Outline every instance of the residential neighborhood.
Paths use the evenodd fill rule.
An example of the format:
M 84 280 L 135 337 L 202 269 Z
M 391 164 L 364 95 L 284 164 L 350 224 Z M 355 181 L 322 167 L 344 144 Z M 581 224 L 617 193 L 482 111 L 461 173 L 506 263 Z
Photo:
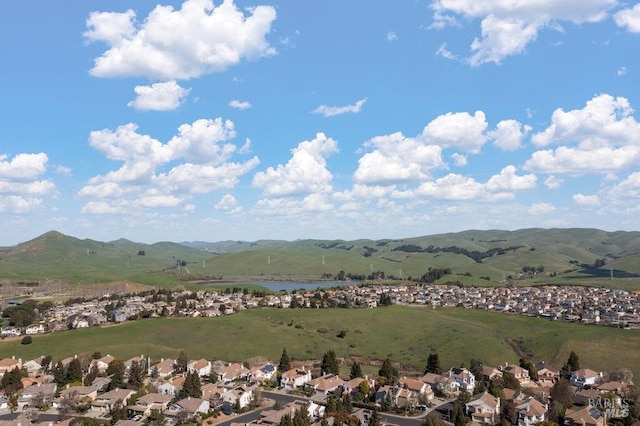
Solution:
M 1 337 L 14 337 L 22 335 L 33 335 L 62 330 L 90 327 L 139 319 L 166 316 L 199 317 L 214 317 L 232 314 L 243 310 L 264 307 L 289 308 L 375 308 L 381 305 L 381 299 L 392 303 L 422 305 L 432 308 L 445 307 L 458 307 L 545 318 L 551 320 L 556 320 L 629 329 L 640 329 L 640 291 L 628 291 L 585 286 L 475 287 L 467 287 L 455 285 L 429 285 L 407 284 L 403 285 L 351 285 L 337 288 L 260 294 L 246 292 L 190 291 L 186 290 L 160 293 L 156 291 L 136 294 L 107 294 L 99 298 L 87 299 L 74 299 L 68 303 L 57 302 L 39 314 L 39 318 L 33 324 L 9 325 L 0 330 Z
M 280 368 L 273 361 L 254 366 L 239 362 L 204 359 L 149 359 L 145 354 L 121 361 L 115 353 L 96 356 L 70 354 L 60 361 L 43 356 L 27 360 L 14 357 L 0 359 L 0 375 L 6 395 L 0 402 L 0 412 L 35 415 L 41 411 L 52 410 L 63 415 L 87 415 L 111 422 L 115 418 L 132 422 L 160 415 L 177 425 L 193 418 L 203 420 L 224 409 L 239 413 L 263 403 L 262 391 L 267 390 L 299 395 L 314 420 L 326 417 L 327 400 L 347 395 L 360 403 L 373 405 L 354 416 L 367 424 L 372 409 L 403 414 L 423 415 L 434 410 L 446 421 L 456 423 L 453 412 L 441 412 L 433 405 L 448 403 L 459 408 L 465 423 L 492 425 L 506 421 L 521 426 L 530 426 L 550 419 L 549 414 L 557 421 L 558 408 L 553 409 L 552 390 L 561 382 L 570 388 L 571 404 L 563 409 L 561 420 L 567 424 L 597 425 L 624 415 L 635 391 L 630 373 L 596 371 L 584 366 L 569 369 L 540 362 L 533 368 L 530 360 L 521 364 L 483 365 L 478 369 L 455 366 L 443 371 L 426 371 L 421 377 L 342 377 L 336 372 L 319 371 L 317 365 L 302 364 Z M 259 294 L 242 291 L 177 291 L 159 290 L 136 294 L 110 294 L 88 300 L 80 299 L 46 304 L 30 324 L 16 324 L 2 328 L 2 338 L 27 338 L 39 334 L 163 316 L 216 317 L 262 307 L 316 309 L 337 307 L 371 309 L 390 303 L 420 305 L 430 309 L 449 307 L 485 310 L 621 328 L 638 328 L 640 311 L 639 293 L 583 286 L 491 287 L 465 287 L 454 285 L 352 285 L 338 288 Z M 261 424 L 281 420 L 292 407 L 265 410 Z M 16 302 L 4 309 L 11 314 L 22 306 Z
M 17 425 L 21 419 L 36 419 L 40 414 L 58 415 L 60 420 L 82 417 L 117 425 L 138 425 L 161 419 L 163 424 L 211 424 L 251 410 L 259 410 L 259 418 L 244 425 L 280 425 L 284 418 L 303 409 L 312 423 L 341 422 L 346 415 L 350 425 L 380 425 L 377 412 L 416 419 L 418 426 L 431 413 L 437 416 L 440 425 L 452 424 L 533 426 L 542 422 L 559 422 L 567 426 L 584 425 L 605 426 L 609 420 L 613 424 L 632 414 L 630 407 L 636 407 L 638 394 L 628 370 L 600 372 L 579 366 L 577 354 L 572 353 L 565 365 L 556 367 L 540 362 L 534 364 L 523 359 L 519 365 L 507 363 L 497 366 L 481 365 L 473 360 L 471 368 L 460 367 L 440 368 L 437 354 L 432 353 L 424 375 L 412 377 L 398 376 L 396 370 L 380 370 L 378 377 L 356 376 L 346 377 L 322 370 L 329 367 L 307 362 L 287 369 L 286 348 L 279 363 L 268 361 L 253 364 L 203 359 L 188 359 L 182 351 L 176 359 L 160 359 L 153 362 L 143 355 L 123 360 L 111 354 L 75 355 L 59 360 L 43 357 L 24 361 L 15 357 L 0 359 L 0 376 L 5 397 L 0 399 L 0 424 Z M 274 392 L 295 397 L 295 401 L 283 406 L 266 397 Z M 348 407 L 348 413 L 336 413 Z

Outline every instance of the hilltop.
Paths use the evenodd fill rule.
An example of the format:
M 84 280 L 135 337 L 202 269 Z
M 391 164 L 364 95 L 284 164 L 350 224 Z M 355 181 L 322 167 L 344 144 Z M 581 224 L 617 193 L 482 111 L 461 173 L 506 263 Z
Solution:
M 7 282 L 33 282 L 51 279 L 66 279 L 71 284 L 101 283 L 124 280 L 153 285 L 171 285 L 205 279 L 246 280 L 315 280 L 335 277 L 342 271 L 345 276 L 358 280 L 371 276 L 398 279 L 419 279 L 431 268 L 451 272 L 440 279 L 468 285 L 529 284 L 541 281 L 555 283 L 587 282 L 632 288 L 640 281 L 640 232 L 610 232 L 594 229 L 550 229 L 533 228 L 513 231 L 493 230 L 476 230 L 399 239 L 323 240 L 312 239 L 291 241 L 277 240 L 205 242 L 160 242 L 153 244 L 138 243 L 123 239 L 107 242 L 76 238 L 52 231 L 18 245 L 0 249 L 0 280 Z

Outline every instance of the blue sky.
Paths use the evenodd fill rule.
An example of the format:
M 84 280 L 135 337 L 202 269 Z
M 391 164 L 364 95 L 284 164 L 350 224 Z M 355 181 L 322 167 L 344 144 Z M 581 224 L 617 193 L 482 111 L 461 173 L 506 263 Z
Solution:
M 636 110 L 640 104 L 640 3 L 605 0 L 584 0 L 578 7 L 570 0 L 392 0 L 184 1 L 39 2 L 10 0 L 0 3 L 0 245 L 13 245 L 53 229 L 77 237 L 109 241 L 123 237 L 140 242 L 209 240 L 398 238 L 474 229 L 516 229 L 534 227 L 591 227 L 609 230 L 640 230 L 640 124 Z

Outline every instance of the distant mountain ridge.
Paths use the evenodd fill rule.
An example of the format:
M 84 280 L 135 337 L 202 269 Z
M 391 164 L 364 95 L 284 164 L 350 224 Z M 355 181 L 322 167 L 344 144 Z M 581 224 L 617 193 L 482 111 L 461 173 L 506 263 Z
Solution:
M 78 238 L 53 231 L 14 246 L 0 249 L 0 280 L 13 282 L 62 277 L 78 282 L 89 282 L 127 279 L 150 284 L 161 282 L 167 284 L 200 279 L 240 277 L 268 278 L 305 277 L 309 279 L 336 275 L 340 271 L 356 277 L 366 276 L 377 271 L 396 278 L 418 278 L 431 268 L 447 269 L 465 284 L 493 284 L 534 271 L 537 276 L 570 278 L 591 277 L 632 277 L 640 274 L 640 231 L 609 232 L 590 228 L 530 228 L 511 231 L 499 230 L 471 230 L 398 239 L 321 240 L 313 239 L 290 241 L 281 240 L 231 241 L 158 242 L 153 244 L 137 243 L 123 238 L 107 242 Z

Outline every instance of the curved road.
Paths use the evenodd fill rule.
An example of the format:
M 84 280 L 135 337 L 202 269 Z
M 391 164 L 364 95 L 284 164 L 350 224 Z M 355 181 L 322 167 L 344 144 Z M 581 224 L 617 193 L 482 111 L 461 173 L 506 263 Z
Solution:
M 439 406 L 429 408 L 428 410 L 419 416 L 414 417 L 410 417 L 385 413 L 380 413 L 381 422 L 388 424 L 402 426 L 420 426 L 425 416 L 431 411 L 449 403 L 445 401 L 441 401 Z M 255 410 L 248 413 L 235 416 L 232 419 L 217 423 L 217 426 L 229 426 L 233 423 L 249 423 L 260 418 L 262 411 L 272 409 L 270 406 L 264 408 Z M 283 405 L 300 400 L 311 400 L 310 398 L 278 392 L 263 391 L 263 396 Z

